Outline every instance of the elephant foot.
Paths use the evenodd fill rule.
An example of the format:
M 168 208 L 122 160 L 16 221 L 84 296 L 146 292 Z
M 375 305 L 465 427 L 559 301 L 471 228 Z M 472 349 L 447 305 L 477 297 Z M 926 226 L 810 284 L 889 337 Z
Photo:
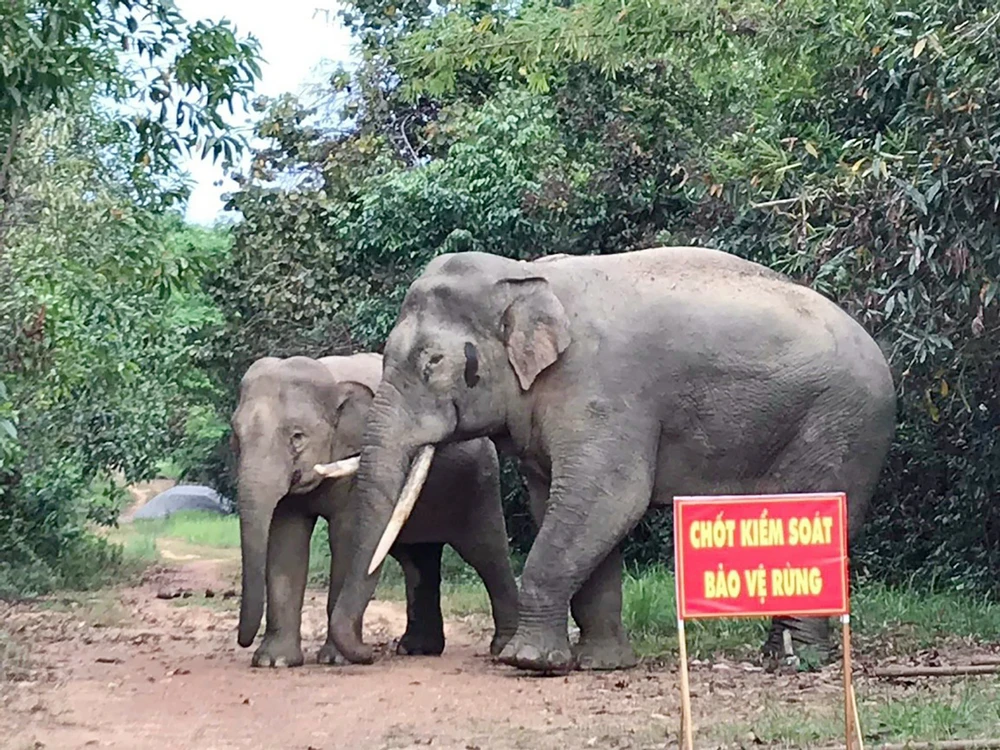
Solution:
M 345 666 L 352 663 L 344 657 L 337 648 L 333 641 L 329 640 L 320 648 L 316 661 L 320 664 L 339 666 Z
M 833 656 L 831 646 L 829 621 L 824 618 L 806 618 L 801 620 L 774 620 L 761 650 L 766 670 L 772 672 L 780 670 L 783 666 L 792 667 L 798 670 L 814 670 L 831 663 Z
M 522 669 L 537 671 L 549 676 L 564 675 L 574 670 L 575 660 L 566 633 L 559 634 L 551 631 L 525 633 L 519 630 L 511 640 L 502 649 L 498 658 L 503 663 Z
M 431 634 L 416 633 L 408 631 L 399 640 L 396 650 L 397 655 L 407 655 L 416 656 L 420 655 L 431 656 L 440 656 L 445 648 L 445 640 L 443 632 Z
M 300 645 L 297 640 L 266 637 L 253 655 L 251 663 L 252 667 L 286 668 L 302 666 L 304 659 Z
M 503 632 L 498 630 L 491 641 L 490 648 L 490 655 L 494 657 L 498 657 L 504 648 L 514 636 L 514 631 Z
M 634 668 L 638 663 L 638 659 L 629 641 L 623 634 L 601 638 L 595 637 L 588 638 L 583 636 L 573 649 L 574 657 L 579 670 L 617 670 Z

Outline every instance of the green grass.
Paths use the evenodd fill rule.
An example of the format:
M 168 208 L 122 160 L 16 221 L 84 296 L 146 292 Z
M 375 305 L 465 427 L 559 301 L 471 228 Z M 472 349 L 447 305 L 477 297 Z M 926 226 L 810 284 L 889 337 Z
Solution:
M 122 543 L 124 558 L 137 563 L 149 563 L 154 562 L 158 559 L 158 554 L 154 535 L 150 534 L 141 533 L 139 534 L 131 534 L 123 537 Z
M 132 523 L 135 533 L 151 540 L 161 537 L 168 537 L 182 540 L 193 545 L 222 548 L 236 548 L 240 547 L 239 524 L 238 516 L 232 515 L 224 515 L 203 511 L 183 511 L 162 519 L 137 519 Z
M 888 688 L 880 695 L 878 685 L 858 692 L 859 715 L 866 743 L 975 739 L 995 736 L 1000 720 L 1000 692 L 997 681 L 979 678 L 948 683 L 934 682 L 933 692 L 926 688 L 902 692 L 897 688 Z M 705 726 L 704 734 L 724 744 L 759 744 L 777 747 L 795 748 L 834 744 L 843 732 L 842 700 L 838 697 L 829 701 L 790 706 L 779 694 L 764 705 L 763 711 L 752 720 L 739 719 Z
M 852 586 L 856 651 L 870 657 L 886 652 L 905 653 L 959 639 L 997 640 L 1000 636 L 1000 603 L 916 582 L 895 587 L 874 581 L 857 581 Z M 859 683 L 858 696 L 862 724 L 868 743 L 986 737 L 995 734 L 1000 722 L 1000 681 L 989 677 L 932 681 L 915 688 L 877 682 Z M 832 744 L 842 731 L 841 701 L 834 692 L 828 700 L 789 704 L 779 691 L 756 698 L 755 710 L 735 713 L 723 721 L 711 720 L 699 729 L 699 735 L 729 746 L 768 745 L 775 747 L 800 747 Z M 638 653 L 646 658 L 676 660 L 677 638 L 673 575 L 665 566 L 626 571 L 623 580 L 623 619 Z M 135 522 L 116 531 L 126 561 L 149 561 L 157 558 L 157 539 L 176 540 L 196 548 L 239 550 L 239 525 L 237 517 L 190 511 L 163 520 Z M 687 624 L 689 652 L 692 658 L 728 657 L 753 659 L 769 626 L 766 619 L 693 620 Z M 482 616 L 491 612 L 485 588 L 473 570 L 447 545 L 442 558 L 442 607 L 447 617 Z M 96 624 L 111 625 L 121 622 L 122 612 L 104 597 L 82 594 L 75 598 L 63 596 L 47 606 L 72 610 L 76 617 Z M 325 586 L 330 571 L 326 521 L 319 521 L 311 542 L 310 579 L 313 586 Z M 377 598 L 405 601 L 404 579 L 399 564 L 387 557 L 376 594 Z M 26 669 L 22 648 L 0 631 L 0 661 L 9 676 Z M 238 606 L 238 600 L 197 596 L 172 602 L 177 606 L 196 605 L 222 608 Z
M 879 582 L 865 581 L 853 585 L 853 621 L 859 649 L 874 652 L 889 644 L 897 652 L 924 648 L 951 638 L 1000 637 L 1000 604 L 959 592 L 931 588 L 914 583 L 904 586 L 889 586 Z M 673 574 L 663 566 L 626 571 L 623 583 L 623 619 L 639 654 L 646 657 L 670 656 L 676 653 L 677 640 Z M 135 521 L 135 530 L 124 538 L 128 558 L 154 559 L 156 537 L 169 537 L 202 547 L 239 549 L 239 518 L 194 511 L 177 514 L 162 520 Z M 693 658 L 709 658 L 722 654 L 738 658 L 749 658 L 760 646 L 768 625 L 767 619 L 694 620 L 687 624 L 688 649 Z M 447 545 L 442 558 L 442 593 L 445 613 L 458 616 L 489 613 L 489 602 L 483 585 L 473 570 Z M 326 523 L 321 518 L 311 539 L 310 582 L 317 587 L 327 585 L 330 560 Z M 386 560 L 376 595 L 387 600 L 405 600 L 404 579 L 399 565 L 391 557 Z
M 909 650 L 929 647 L 944 638 L 1000 638 L 1000 604 L 988 597 L 932 588 L 911 581 L 908 585 L 890 586 L 878 581 L 866 581 L 854 585 L 852 621 L 863 646 L 867 640 L 874 647 L 882 636 L 891 632 L 895 649 Z
M 674 577 L 665 567 L 658 566 L 639 571 L 626 571 L 623 582 L 623 621 L 632 638 L 639 656 L 658 657 L 675 653 L 677 646 L 677 634 Z M 689 654 L 694 658 L 706 658 L 719 653 L 742 656 L 759 647 L 766 631 L 767 620 L 749 619 L 698 620 L 688 622 L 686 626 Z
M 1000 687 L 996 680 L 962 680 L 932 693 L 923 692 L 868 706 L 863 700 L 859 708 L 861 723 L 866 735 L 872 739 L 901 741 L 920 740 L 929 741 L 951 739 L 964 739 L 995 736 L 1000 725 Z
M 933 590 L 914 584 L 893 587 L 879 582 L 868 581 L 855 584 L 852 593 L 852 621 L 858 644 L 863 650 L 877 650 L 890 639 L 894 651 L 912 651 L 956 638 L 1000 638 L 1000 605 L 986 597 L 976 597 L 953 591 Z M 677 646 L 676 613 L 673 575 L 663 567 L 625 574 L 623 590 L 623 619 L 641 655 L 656 656 L 673 653 Z M 686 625 L 689 652 L 693 658 L 707 658 L 720 653 L 745 657 L 758 648 L 768 628 L 768 619 L 750 618 L 690 621 Z

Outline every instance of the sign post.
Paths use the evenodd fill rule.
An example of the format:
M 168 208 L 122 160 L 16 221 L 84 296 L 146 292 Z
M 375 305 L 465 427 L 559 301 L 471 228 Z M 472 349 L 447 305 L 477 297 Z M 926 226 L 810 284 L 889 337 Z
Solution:
M 688 660 L 686 642 L 685 621 L 680 613 L 680 609 L 678 604 L 677 626 L 679 650 L 680 668 L 679 672 L 681 687 L 681 747 L 685 750 L 693 750 L 693 732 L 691 710 L 689 677 L 688 670 Z M 681 591 L 681 577 L 675 574 L 675 583 L 676 601 L 680 603 Z
M 808 616 L 839 616 L 843 627 L 843 642 L 846 748 L 851 750 L 853 738 L 858 731 L 851 670 L 850 617 L 848 567 L 846 499 L 845 493 L 813 493 L 805 494 L 701 496 L 677 496 L 674 502 L 675 564 L 682 714 L 682 747 L 693 750 L 690 696 L 685 627 L 685 620 L 727 617 Z

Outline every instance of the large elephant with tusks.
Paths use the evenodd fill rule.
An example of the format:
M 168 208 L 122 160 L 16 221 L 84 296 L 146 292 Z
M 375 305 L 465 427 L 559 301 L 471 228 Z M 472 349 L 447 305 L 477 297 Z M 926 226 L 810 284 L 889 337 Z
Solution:
M 524 565 L 519 594 L 518 629 L 498 658 L 516 667 L 558 674 L 576 668 L 622 668 L 636 662 L 621 620 L 621 541 L 652 506 L 670 506 L 675 495 L 845 491 L 851 537 L 860 530 L 894 433 L 896 402 L 891 372 L 877 343 L 845 311 L 820 294 L 762 266 L 721 251 L 695 247 L 663 247 L 606 256 L 562 257 L 525 262 L 470 251 L 433 259 L 409 289 L 384 349 L 384 371 L 362 438 L 353 514 L 352 558 L 330 621 L 330 632 L 344 657 L 360 664 L 372 661 L 372 651 L 351 627 L 373 594 L 381 561 L 412 508 L 421 477 L 437 446 L 486 435 L 521 458 L 539 531 Z M 781 617 L 773 620 L 764 651 L 780 652 L 789 630 L 793 647 L 829 648 L 828 619 Z M 570 646 L 566 605 L 581 630 L 578 642 Z

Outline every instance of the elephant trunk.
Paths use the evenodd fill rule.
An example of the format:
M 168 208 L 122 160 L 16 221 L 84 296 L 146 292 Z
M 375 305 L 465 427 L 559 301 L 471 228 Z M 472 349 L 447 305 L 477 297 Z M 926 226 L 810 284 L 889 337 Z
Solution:
M 414 457 L 422 446 L 413 444 L 407 437 L 406 421 L 398 393 L 383 381 L 368 414 L 353 495 L 351 512 L 347 514 L 346 547 L 351 550 L 344 582 L 330 618 L 330 632 L 340 652 L 353 663 L 370 663 L 373 657 L 371 649 L 362 642 L 359 624 L 377 585 L 382 559 L 405 520 L 407 513 L 397 509 L 397 501 L 406 483 L 413 486 L 420 483 L 406 480 Z M 375 557 L 381 540 L 384 551 Z M 409 506 L 419 493 L 418 485 Z
M 278 503 L 288 491 L 290 484 L 289 470 L 284 467 L 276 471 L 267 471 L 267 462 L 251 457 L 243 457 L 240 464 L 238 490 L 242 562 L 242 588 L 238 632 L 238 644 L 244 648 L 252 645 L 260 626 L 264 609 L 268 536 L 273 513 Z

